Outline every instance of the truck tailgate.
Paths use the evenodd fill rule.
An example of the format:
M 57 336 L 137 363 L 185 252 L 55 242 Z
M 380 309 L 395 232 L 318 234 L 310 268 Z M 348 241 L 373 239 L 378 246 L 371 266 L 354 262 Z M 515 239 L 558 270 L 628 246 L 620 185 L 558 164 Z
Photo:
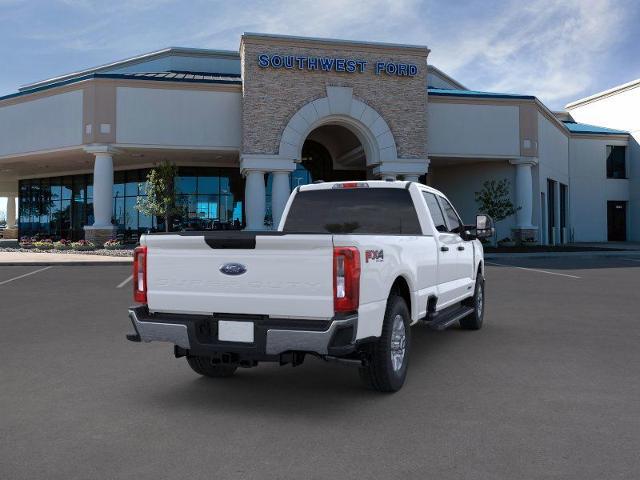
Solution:
M 147 246 L 147 295 L 150 312 L 161 312 L 203 314 L 218 313 L 268 315 L 274 317 L 306 317 L 329 318 L 333 316 L 333 243 L 331 235 L 311 235 L 250 232 L 209 232 L 196 234 L 146 235 L 141 242 Z M 221 267 L 230 264 L 238 264 L 246 270 L 243 274 L 230 275 L 222 272 Z

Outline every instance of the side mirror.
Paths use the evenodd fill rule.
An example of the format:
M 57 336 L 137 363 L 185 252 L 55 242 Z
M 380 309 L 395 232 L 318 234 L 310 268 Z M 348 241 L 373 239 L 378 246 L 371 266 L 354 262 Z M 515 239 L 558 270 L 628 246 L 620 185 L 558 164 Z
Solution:
M 485 214 L 478 214 L 476 217 L 476 237 L 480 239 L 489 238 L 493 236 L 495 232 L 493 221 L 491 217 Z

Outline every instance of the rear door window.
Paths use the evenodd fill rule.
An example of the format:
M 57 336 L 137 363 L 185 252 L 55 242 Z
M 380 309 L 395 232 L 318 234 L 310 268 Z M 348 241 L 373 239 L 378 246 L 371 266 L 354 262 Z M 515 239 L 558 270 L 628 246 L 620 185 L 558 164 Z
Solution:
M 291 233 L 369 234 L 412 235 L 421 235 L 422 232 L 414 205 L 408 190 L 396 188 L 343 188 L 303 191 L 297 193 L 292 203 L 283 228 L 284 232 Z

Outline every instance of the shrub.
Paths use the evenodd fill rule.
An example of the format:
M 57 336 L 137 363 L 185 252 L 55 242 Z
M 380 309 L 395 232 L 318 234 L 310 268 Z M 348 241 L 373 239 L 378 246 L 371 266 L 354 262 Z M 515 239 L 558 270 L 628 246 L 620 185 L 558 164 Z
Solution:
M 110 239 L 104 243 L 104 248 L 108 250 L 114 250 L 122 248 L 123 244 L 120 240 Z
M 70 250 L 72 247 L 72 242 L 69 240 L 61 239 L 60 241 L 54 242 L 53 247 L 57 250 Z
M 33 242 L 33 247 L 43 250 L 49 250 L 54 248 L 54 245 L 51 239 L 41 239 L 43 240 L 38 240 Z
M 95 250 L 96 247 L 95 244 L 89 241 L 85 240 L 80 240 L 76 242 L 72 242 L 71 246 L 75 250 L 84 251 L 88 251 Z
M 27 236 L 23 236 L 22 238 L 21 236 L 19 243 L 20 247 L 25 249 L 29 249 L 33 248 L 33 243 L 32 238 Z

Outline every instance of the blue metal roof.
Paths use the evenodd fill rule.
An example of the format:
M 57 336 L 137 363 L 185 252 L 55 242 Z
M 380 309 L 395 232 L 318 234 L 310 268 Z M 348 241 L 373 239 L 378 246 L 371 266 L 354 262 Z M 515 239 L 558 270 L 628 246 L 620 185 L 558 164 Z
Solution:
M 568 128 L 571 133 L 582 134 L 594 134 L 617 135 L 626 135 L 630 133 L 622 130 L 618 130 L 602 127 L 587 124 L 568 121 L 563 121 L 564 125 Z
M 532 100 L 536 98 L 535 96 L 527 95 L 503 93 L 489 92 L 466 90 L 449 89 L 431 88 L 431 87 L 427 89 L 429 95 L 442 96 L 469 97 L 491 98 L 524 99 Z
M 219 74 L 192 72 L 184 72 L 170 71 L 168 72 L 151 72 L 118 74 L 110 73 L 94 73 L 57 82 L 7 95 L 0 97 L 0 101 L 7 99 L 19 97 L 42 91 L 91 79 L 107 78 L 110 79 L 123 79 L 144 80 L 174 82 L 199 83 L 222 84 L 233 84 L 242 85 L 240 75 L 228 74 Z

